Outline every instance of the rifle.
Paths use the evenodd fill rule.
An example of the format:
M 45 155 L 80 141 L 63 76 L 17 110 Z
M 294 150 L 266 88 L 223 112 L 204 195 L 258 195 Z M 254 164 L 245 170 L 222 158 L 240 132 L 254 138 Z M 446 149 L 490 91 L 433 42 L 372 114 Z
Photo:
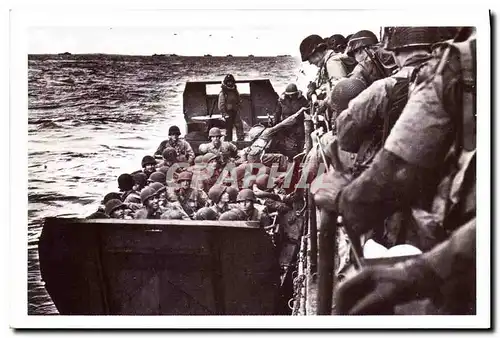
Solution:
M 335 214 L 327 212 L 321 211 L 319 245 L 319 260 L 318 300 L 317 315 L 330 315 L 332 311 L 332 285 L 335 286 L 335 258 L 337 242 L 336 233 L 338 226 L 343 226 L 349 240 L 352 245 L 351 248 L 356 262 L 359 268 L 362 268 L 361 256 L 362 258 L 360 244 L 347 226 L 343 225 L 343 220 L 341 216 L 336 217 L 336 222 L 333 222 Z M 318 137 L 318 145 L 321 156 L 326 168 L 326 173 L 331 172 L 322 146 L 319 142 Z

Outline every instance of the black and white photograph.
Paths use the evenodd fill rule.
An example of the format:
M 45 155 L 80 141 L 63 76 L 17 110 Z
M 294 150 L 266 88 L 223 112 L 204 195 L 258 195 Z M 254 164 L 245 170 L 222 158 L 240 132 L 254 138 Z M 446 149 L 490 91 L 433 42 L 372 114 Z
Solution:
M 491 328 L 490 111 L 490 13 L 485 9 L 450 11 L 448 16 L 418 11 L 251 9 L 71 9 L 11 10 L 11 159 L 25 172 L 11 173 L 11 203 L 19 206 L 20 223 L 10 225 L 18 265 L 11 272 L 13 328 L 355 328 Z

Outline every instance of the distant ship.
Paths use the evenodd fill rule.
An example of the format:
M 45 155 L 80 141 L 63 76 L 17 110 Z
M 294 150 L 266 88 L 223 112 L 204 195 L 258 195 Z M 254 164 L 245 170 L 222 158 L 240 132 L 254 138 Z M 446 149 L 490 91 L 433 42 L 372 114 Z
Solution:
M 256 56 L 253 55 L 252 54 L 248 55 L 248 57 L 252 58 Z
M 227 57 L 233 57 L 233 55 L 229 54 L 227 55 L 225 56 Z
M 285 55 L 277 55 L 277 57 L 290 57 L 292 56 L 287 54 Z
M 213 56 L 209 54 L 205 54 L 204 57 L 211 57 Z
M 154 54 L 151 56 L 156 57 L 164 57 L 167 55 L 163 54 Z
M 63 52 L 65 53 L 60 53 L 57 55 L 72 55 L 72 54 L 68 52 Z

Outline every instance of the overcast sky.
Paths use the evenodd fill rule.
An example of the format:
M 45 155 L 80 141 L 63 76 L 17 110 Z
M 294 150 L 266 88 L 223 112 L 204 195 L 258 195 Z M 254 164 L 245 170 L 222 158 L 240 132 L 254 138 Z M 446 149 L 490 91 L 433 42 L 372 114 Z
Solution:
M 183 11 L 178 10 L 156 13 L 148 20 L 146 13 L 116 13 L 107 20 L 96 18 L 85 21 L 79 16 L 72 20 L 65 15 L 66 20 L 62 22 L 45 20 L 43 25 L 35 25 L 28 28 L 28 54 L 49 53 L 109 53 L 139 55 L 162 54 L 173 53 L 183 55 L 229 55 L 273 55 L 282 54 L 299 55 L 299 44 L 308 34 L 318 34 L 325 37 L 338 33 L 345 35 L 350 34 L 362 29 L 369 29 L 379 36 L 379 25 L 369 23 L 362 26 L 358 20 L 343 21 L 331 19 L 349 12 L 318 11 Z

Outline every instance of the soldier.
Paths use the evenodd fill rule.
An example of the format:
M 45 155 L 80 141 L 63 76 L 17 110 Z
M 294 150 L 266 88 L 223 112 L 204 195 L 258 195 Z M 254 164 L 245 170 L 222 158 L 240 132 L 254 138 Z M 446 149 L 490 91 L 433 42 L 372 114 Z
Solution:
M 133 189 L 137 192 L 140 193 L 144 187 L 148 184 L 147 181 L 148 177 L 142 172 L 137 172 L 133 174 L 132 174 L 134 181 L 134 185 Z
M 132 210 L 127 206 L 128 205 L 121 202 L 123 201 L 116 199 L 112 199 L 106 203 L 105 211 L 106 215 L 110 218 L 117 219 L 133 219 L 132 212 Z
M 356 180 L 344 187 L 328 186 L 329 176 L 323 177 L 323 187 L 315 191 L 315 201 L 320 207 L 342 215 L 346 225 L 358 236 L 383 225 L 387 217 L 400 210 L 406 210 L 412 219 L 403 230 L 413 230 L 420 247 L 431 247 L 443 240 L 458 227 L 475 219 L 476 206 L 475 199 L 475 68 L 475 34 L 466 39 L 472 29 L 462 28 L 452 43 L 439 44 L 434 52 L 436 56 L 427 63 L 417 74 L 414 88 L 404 109 L 381 150 L 375 157 L 371 165 Z M 475 288 L 466 283 L 456 283 L 447 289 L 448 299 L 462 299 L 465 292 L 474 299 Z M 472 312 L 468 302 L 460 302 L 442 310 L 452 314 L 464 314 Z M 448 269 L 448 263 L 436 269 Z
M 325 38 L 328 48 L 332 50 L 336 53 L 344 54 L 347 46 L 348 40 L 341 34 L 335 34 L 326 39 Z M 347 70 L 347 73 L 350 74 L 354 69 L 357 64 L 356 60 L 353 57 L 349 56 L 341 59 L 343 63 Z
M 318 67 L 318 73 L 315 82 L 311 82 L 308 87 L 307 99 L 310 99 L 313 94 L 317 95 L 319 100 L 323 100 L 333 87 L 336 82 L 348 75 L 347 70 L 341 59 L 345 57 L 343 55 L 327 49 L 327 45 L 323 39 L 318 35 L 310 35 L 303 40 L 300 45 L 300 50 L 302 62 L 308 61 L 309 63 Z
M 159 203 L 159 199 L 157 193 L 154 189 L 150 187 L 145 187 L 141 192 L 141 200 L 144 206 L 143 208 L 136 211 L 134 219 L 159 219 L 163 211 L 160 207 Z
M 221 92 L 219 93 L 218 104 L 218 108 L 226 122 L 226 141 L 232 141 L 233 125 L 236 129 L 237 137 L 237 141 L 243 141 L 244 137 L 243 123 L 239 114 L 239 110 L 241 105 L 241 101 L 239 93 L 237 89 L 236 82 L 232 74 L 228 74 L 224 79 L 221 88 Z
M 396 73 L 390 76 L 376 81 L 350 102 L 348 108 L 339 115 L 336 121 L 336 127 L 340 146 L 343 150 L 353 153 L 357 153 L 354 171 L 358 174 L 366 168 L 385 141 L 392 127 L 398 118 L 407 102 L 409 86 L 414 73 L 425 63 L 431 59 L 430 47 L 438 39 L 437 28 L 423 27 L 407 27 L 403 28 L 396 28 L 394 33 L 386 39 L 385 49 L 392 52 L 399 69 Z
M 196 220 L 216 220 L 220 217 L 219 216 L 215 210 L 214 210 L 210 207 L 203 207 L 196 212 L 195 217 Z
M 157 163 L 153 156 L 149 156 L 151 155 L 147 155 L 145 156 L 144 156 L 141 162 L 141 165 L 143 169 L 142 172 L 146 175 L 147 179 L 152 173 L 156 171 L 156 167 Z M 135 174 L 141 171 L 137 171 L 132 174 Z
M 189 216 L 192 220 L 196 211 L 201 208 L 207 206 L 208 198 L 206 194 L 203 190 L 191 187 L 192 176 L 193 176 L 191 172 L 185 171 L 178 176 L 177 183 L 181 186 L 174 188 L 167 188 L 167 201 L 171 203 L 175 202 L 179 202 L 183 209 Z
M 120 200 L 121 198 L 121 194 L 116 192 L 112 192 L 107 194 L 106 194 L 98 207 L 97 211 L 86 217 L 88 219 L 92 219 L 109 218 L 109 217 L 105 212 L 105 207 L 108 201 L 113 200 L 111 199 L 116 199 Z
M 367 88 L 369 86 L 375 81 L 390 75 L 396 66 L 392 57 L 392 56 L 379 47 L 378 39 L 373 32 L 366 30 L 362 30 L 352 35 L 352 36 L 349 40 L 346 50 L 346 54 L 355 58 L 358 63 L 350 75 L 350 77 L 355 77 L 364 81 Z
M 292 126 L 286 126 L 284 132 L 278 132 L 278 137 L 276 138 L 280 141 L 276 148 L 280 149 L 285 156 L 290 160 L 297 154 L 302 151 L 305 137 L 304 133 L 303 124 L 304 117 L 302 113 Z M 296 85 L 292 83 L 287 86 L 285 91 L 278 100 L 278 104 L 274 116 L 275 125 L 277 125 L 284 120 L 296 113 L 302 108 L 305 108 L 309 106 L 307 99 L 303 96 L 301 91 L 298 90 Z
M 227 164 L 229 160 L 237 157 L 237 153 L 238 149 L 233 143 L 225 141 L 221 141 L 222 134 L 220 128 L 214 127 L 209 130 L 209 137 L 211 141 L 210 143 L 201 144 L 199 147 L 200 154 L 212 153 L 219 156 L 222 163 Z
M 225 193 L 228 187 L 223 185 L 215 184 L 217 185 L 212 186 L 208 192 L 208 196 L 212 204 L 211 208 L 216 212 L 218 216 L 225 212 L 229 210 L 229 195 Z
M 237 201 L 240 205 L 240 209 L 245 213 L 244 221 L 255 221 L 259 222 L 261 228 L 266 229 L 271 225 L 271 220 L 269 216 L 265 210 L 259 210 L 254 207 L 254 203 L 256 202 L 256 198 L 254 192 L 250 189 L 243 189 L 238 193 L 237 197 Z
M 156 182 L 158 182 L 162 184 L 165 184 L 166 182 L 166 178 L 165 174 L 159 171 L 155 171 L 157 172 L 152 173 L 149 178 L 148 181 L 149 184 Z
M 128 204 L 128 203 L 141 204 L 140 195 L 133 189 L 135 184 L 134 179 L 131 174 L 124 174 L 118 176 L 118 185 L 119 189 L 122 193 L 121 197 L 121 201 Z
M 163 167 L 165 167 L 170 168 L 173 164 L 177 163 L 177 154 L 175 149 L 171 147 L 166 147 L 163 151 L 162 153 L 163 161 L 158 164 L 157 167 L 159 169 Z
M 192 164 L 195 156 L 190 144 L 186 141 L 179 138 L 181 134 L 179 127 L 174 125 L 170 127 L 168 133 L 169 139 L 162 141 L 159 146 L 155 153 L 155 156 L 162 156 L 164 150 L 168 147 L 175 149 L 177 158 L 177 162 L 181 163 L 185 163 Z

